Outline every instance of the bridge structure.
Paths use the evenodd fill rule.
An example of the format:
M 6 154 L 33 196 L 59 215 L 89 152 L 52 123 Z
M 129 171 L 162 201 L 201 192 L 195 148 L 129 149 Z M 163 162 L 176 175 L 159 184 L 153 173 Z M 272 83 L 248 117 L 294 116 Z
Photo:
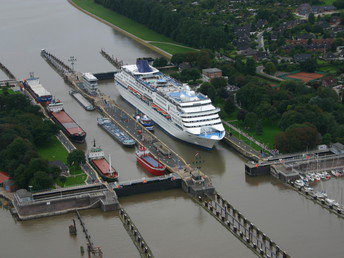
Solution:
M 288 257 L 288 254 L 276 245 L 270 238 L 260 231 L 250 231 L 244 230 L 245 225 L 254 225 L 247 219 L 244 220 L 244 226 L 239 226 L 240 222 L 236 226 L 228 227 L 228 223 L 226 219 L 222 219 L 218 210 L 214 212 L 214 208 L 209 208 L 214 206 L 218 209 L 228 209 L 229 205 L 238 214 L 243 217 L 238 211 L 231 206 L 228 202 L 221 198 L 221 202 L 216 201 L 216 196 L 220 196 L 216 191 L 209 178 L 201 171 L 192 167 L 181 157 L 153 134 L 135 120 L 134 116 L 129 114 L 114 102 L 110 97 L 105 95 L 100 90 L 96 96 L 92 96 L 83 90 L 81 78 L 81 74 L 70 69 L 60 60 L 45 50 L 41 50 L 41 55 L 73 88 L 81 93 L 86 98 L 94 104 L 99 112 L 110 119 L 137 141 L 137 143 L 145 147 L 162 162 L 166 165 L 169 171 L 175 173 L 180 177 L 182 189 L 189 194 L 192 198 L 206 209 L 211 211 L 210 213 L 216 218 L 231 232 L 237 237 L 249 248 L 257 255 L 263 257 Z M 157 142 L 162 146 L 169 151 L 170 155 L 166 157 L 160 153 L 153 143 Z M 236 234 L 238 228 L 251 235 L 249 242 L 242 231 Z M 106 52 L 102 50 L 104 56 L 110 57 Z M 229 213 L 225 213 L 223 218 L 229 217 Z M 256 239 L 255 244 L 251 241 Z M 145 179 L 143 183 L 148 183 Z M 119 185 L 114 185 L 118 188 Z

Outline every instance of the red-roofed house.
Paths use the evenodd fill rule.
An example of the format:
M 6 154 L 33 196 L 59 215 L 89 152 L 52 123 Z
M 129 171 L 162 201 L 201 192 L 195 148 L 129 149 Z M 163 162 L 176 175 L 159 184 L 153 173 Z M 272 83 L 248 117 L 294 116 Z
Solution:
M 9 174 L 5 172 L 0 171 L 0 186 L 3 186 L 3 183 L 11 178 Z

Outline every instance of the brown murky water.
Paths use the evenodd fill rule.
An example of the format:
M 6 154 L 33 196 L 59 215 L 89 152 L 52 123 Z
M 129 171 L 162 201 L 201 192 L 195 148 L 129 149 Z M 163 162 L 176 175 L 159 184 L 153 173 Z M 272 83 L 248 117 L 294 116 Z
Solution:
M 118 33 L 107 26 L 78 11 L 65 0 L 0 0 L 0 59 L 19 79 L 27 77 L 30 72 L 34 72 L 49 91 L 64 102 L 66 111 L 88 132 L 87 144 L 79 147 L 86 149 L 94 139 L 104 148 L 106 153 L 110 153 L 122 180 L 127 180 L 147 176 L 144 170 L 137 166 L 132 150 L 121 147 L 99 128 L 96 124 L 97 113 L 85 111 L 68 93 L 70 89 L 40 56 L 40 51 L 43 47 L 66 62 L 71 55 L 77 59 L 74 69 L 84 72 L 100 72 L 113 70 L 112 66 L 99 54 L 101 48 L 128 63 L 134 62 L 137 57 L 148 56 L 156 57 L 155 53 Z M 212 151 L 205 151 L 174 140 L 157 129 L 156 134 L 191 163 L 196 152 L 200 152 L 205 162 L 202 169 L 211 178 L 218 191 L 247 217 L 291 255 L 297 257 L 342 257 L 343 253 L 344 225 L 342 220 L 293 191 L 287 188 L 278 181 L 270 177 L 252 178 L 246 177 L 244 173 L 244 159 L 221 143 Z M 124 198 L 120 200 L 157 257 L 252 257 L 253 253 L 227 231 L 213 218 L 179 189 Z M 85 245 L 84 237 L 81 233 L 75 238 L 69 237 L 68 228 L 73 215 L 67 215 L 26 222 L 15 222 L 7 211 L 0 210 L 0 224 L 2 231 L 0 235 L 1 257 L 80 257 L 79 245 Z M 81 212 L 96 245 L 101 245 L 106 257 L 137 257 L 138 253 L 122 226 L 116 213 L 103 213 L 97 210 Z M 111 96 L 127 110 L 133 110 L 121 100 L 110 81 L 100 85 L 103 91 Z

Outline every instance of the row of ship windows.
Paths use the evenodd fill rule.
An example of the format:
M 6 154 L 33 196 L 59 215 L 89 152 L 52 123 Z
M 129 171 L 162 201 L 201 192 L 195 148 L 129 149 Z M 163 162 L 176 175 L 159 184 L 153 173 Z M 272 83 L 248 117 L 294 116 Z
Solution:
M 203 114 L 191 116 L 183 117 L 184 118 L 192 118 L 201 117 L 213 115 L 216 115 L 218 112 L 217 111 L 213 113 L 208 114 L 210 113 L 206 114 Z
M 217 120 L 220 118 L 218 117 L 210 119 L 197 120 L 189 121 L 181 120 L 185 123 L 192 123 L 201 122 L 208 121 Z
M 219 123 L 206 124 L 204 125 L 192 126 L 188 126 L 184 125 L 184 127 L 189 128 L 196 128 L 200 127 L 209 126 L 221 124 L 221 122 L 217 122 Z

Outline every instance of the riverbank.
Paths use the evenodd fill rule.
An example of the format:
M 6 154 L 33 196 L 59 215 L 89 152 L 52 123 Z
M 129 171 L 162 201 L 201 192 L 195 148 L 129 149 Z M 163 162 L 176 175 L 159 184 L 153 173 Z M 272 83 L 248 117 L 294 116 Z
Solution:
M 197 51 L 197 49 L 192 48 L 181 45 L 169 38 L 165 36 L 155 32 L 151 30 L 145 26 L 134 21 L 126 17 L 104 7 L 93 2 L 93 0 L 67 0 L 68 2 L 81 11 L 109 26 L 119 32 L 133 39 L 141 44 L 162 55 L 170 59 L 174 53 L 183 53 L 193 51 Z

